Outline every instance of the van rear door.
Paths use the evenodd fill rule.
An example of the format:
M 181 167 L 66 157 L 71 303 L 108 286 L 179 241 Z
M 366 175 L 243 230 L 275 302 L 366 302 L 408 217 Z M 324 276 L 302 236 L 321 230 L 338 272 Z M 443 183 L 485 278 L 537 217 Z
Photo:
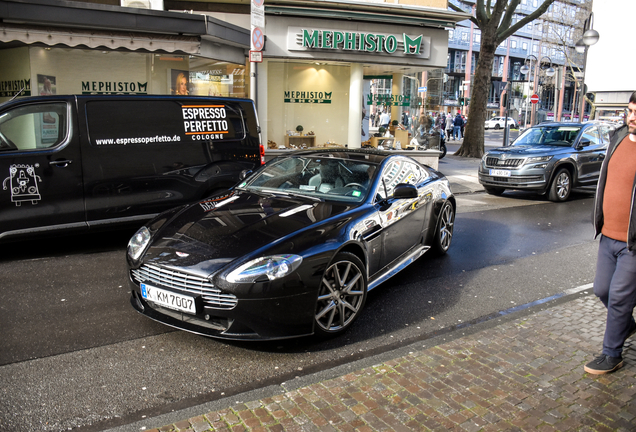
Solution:
M 2 184 L 0 191 L 0 239 L 37 232 L 68 228 L 86 228 L 84 206 L 81 155 L 78 134 L 72 129 L 76 122 L 72 98 L 45 97 L 24 102 L 19 100 L 5 104 L 0 110 L 0 180 Z
M 252 155 L 243 156 L 247 133 L 243 112 L 238 103 L 223 99 L 151 96 L 145 97 L 111 97 L 78 97 L 79 113 L 85 113 L 88 139 L 83 141 L 83 160 L 87 218 L 89 225 L 118 221 L 147 219 L 169 208 L 204 198 L 211 189 L 231 186 L 237 182 L 241 169 L 251 169 L 256 165 L 247 158 L 258 158 L 258 146 L 253 146 Z

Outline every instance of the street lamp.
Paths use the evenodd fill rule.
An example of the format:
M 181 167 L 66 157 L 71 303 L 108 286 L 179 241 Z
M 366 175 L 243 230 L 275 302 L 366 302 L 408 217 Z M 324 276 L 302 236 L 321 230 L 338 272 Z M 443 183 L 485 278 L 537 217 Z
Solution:
M 583 123 L 585 104 L 585 76 L 587 65 L 587 53 L 589 46 L 596 44 L 600 37 L 599 33 L 595 30 L 590 28 L 591 29 L 586 30 L 580 40 L 575 43 L 575 50 L 579 53 L 584 53 L 583 74 L 581 82 L 581 88 L 579 117 L 579 121 Z M 592 16 L 591 16 L 586 22 L 584 28 L 586 28 L 592 24 Z
M 546 76 L 550 77 L 554 76 L 556 72 L 552 65 L 552 61 L 548 56 L 543 56 L 540 61 L 533 55 L 528 55 L 524 61 L 524 65 L 520 68 L 520 72 L 525 75 L 527 75 L 528 81 L 528 91 L 529 89 L 530 80 L 531 76 L 532 63 L 533 59 L 535 63 L 535 82 L 537 78 L 536 63 L 540 63 L 539 64 L 540 69 L 545 71 Z M 529 97 L 526 98 L 525 108 L 524 121 L 527 127 L 527 117 L 528 105 Z M 548 59 L 548 67 L 543 67 L 544 59 Z M 530 66 L 527 65 L 529 60 Z M 531 123 L 532 125 L 533 121 L 532 119 Z

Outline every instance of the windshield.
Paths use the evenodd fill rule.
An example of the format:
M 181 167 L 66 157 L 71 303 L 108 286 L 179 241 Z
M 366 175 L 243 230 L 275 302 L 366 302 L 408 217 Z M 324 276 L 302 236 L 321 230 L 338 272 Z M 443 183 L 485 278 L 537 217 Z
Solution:
M 514 141 L 513 146 L 525 146 L 534 147 L 546 145 L 571 147 L 580 131 L 581 126 L 539 126 L 528 129 Z
M 367 195 L 376 170 L 376 165 L 369 162 L 331 157 L 295 156 L 286 156 L 271 161 L 238 187 L 249 191 L 271 193 L 284 195 L 301 196 L 316 200 L 334 200 L 350 202 L 362 202 Z

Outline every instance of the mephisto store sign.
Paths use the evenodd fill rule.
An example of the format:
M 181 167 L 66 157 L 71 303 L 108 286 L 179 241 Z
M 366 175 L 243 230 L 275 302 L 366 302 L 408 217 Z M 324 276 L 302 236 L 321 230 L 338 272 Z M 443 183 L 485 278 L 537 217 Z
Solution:
M 429 58 L 431 38 L 418 34 L 408 34 L 404 33 L 396 34 L 337 30 L 331 29 L 324 29 L 293 27 L 288 27 L 288 51 L 335 51 L 365 54 L 376 54 L 402 56 L 410 56 L 422 58 Z

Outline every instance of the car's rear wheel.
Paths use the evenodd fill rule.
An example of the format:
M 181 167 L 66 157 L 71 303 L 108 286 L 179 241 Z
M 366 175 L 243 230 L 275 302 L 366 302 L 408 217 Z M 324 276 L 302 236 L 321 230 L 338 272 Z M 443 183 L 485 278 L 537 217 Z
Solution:
M 432 251 L 434 255 L 445 255 L 450 247 L 453 235 L 455 214 L 454 208 L 450 202 L 446 201 L 443 206 L 438 219 L 432 246 Z
M 549 200 L 555 202 L 561 202 L 566 201 L 569 197 L 571 191 L 572 185 L 571 175 L 569 171 L 565 168 L 561 168 L 554 177 L 549 190 Z
M 500 196 L 505 190 L 504 188 L 494 187 L 488 187 L 484 186 L 485 191 L 489 194 L 491 195 Z
M 348 252 L 341 252 L 336 255 L 324 273 L 319 288 L 315 312 L 315 333 L 319 336 L 335 336 L 345 331 L 359 315 L 365 303 L 367 294 L 367 282 L 363 262 L 355 255 Z

